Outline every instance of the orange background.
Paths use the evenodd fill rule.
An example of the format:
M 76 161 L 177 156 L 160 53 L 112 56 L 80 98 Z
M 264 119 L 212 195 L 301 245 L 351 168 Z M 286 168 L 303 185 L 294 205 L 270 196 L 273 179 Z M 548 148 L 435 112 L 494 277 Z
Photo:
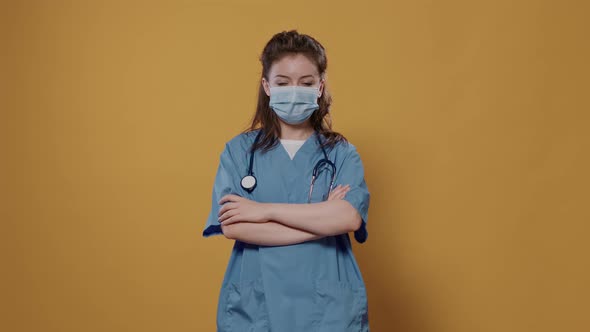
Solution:
M 353 247 L 368 287 L 370 323 L 373 331 L 465 332 L 590 331 L 588 240 L 589 155 L 589 84 L 588 1 L 293 1 L 39 1 L 1 2 L 0 128 L 2 208 L 2 331 L 214 331 L 217 297 L 232 243 L 222 237 L 203 239 L 200 235 L 210 208 L 210 195 L 219 156 L 225 142 L 246 127 L 254 109 L 260 72 L 258 57 L 266 41 L 276 32 L 293 28 L 316 37 L 328 49 L 328 84 L 334 97 L 333 116 L 335 127 L 356 145 L 362 157 L 371 194 L 368 243 Z

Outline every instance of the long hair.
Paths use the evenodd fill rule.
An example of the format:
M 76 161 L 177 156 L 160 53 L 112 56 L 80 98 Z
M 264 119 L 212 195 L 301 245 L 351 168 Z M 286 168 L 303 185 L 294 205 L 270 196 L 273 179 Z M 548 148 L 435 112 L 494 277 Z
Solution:
M 262 77 L 269 81 L 268 75 L 272 64 L 281 59 L 286 55 L 303 54 L 316 65 L 321 79 L 324 79 L 324 86 L 322 94 L 318 99 L 319 108 L 313 112 L 310 118 L 310 123 L 313 129 L 319 134 L 323 134 L 326 139 L 322 142 L 322 146 L 331 148 L 341 141 L 347 141 L 343 135 L 332 130 L 332 124 L 329 112 L 332 99 L 326 85 L 325 77 L 327 66 L 327 59 L 324 48 L 319 42 L 309 35 L 297 33 L 296 29 L 275 34 L 267 43 L 260 57 L 262 65 Z M 257 143 L 252 148 L 252 152 L 260 148 L 265 152 L 278 144 L 278 140 L 281 134 L 280 120 L 269 105 L 270 98 L 265 92 L 261 81 L 260 83 L 256 111 L 252 119 L 251 125 L 243 132 L 250 132 L 262 128 L 263 133 Z

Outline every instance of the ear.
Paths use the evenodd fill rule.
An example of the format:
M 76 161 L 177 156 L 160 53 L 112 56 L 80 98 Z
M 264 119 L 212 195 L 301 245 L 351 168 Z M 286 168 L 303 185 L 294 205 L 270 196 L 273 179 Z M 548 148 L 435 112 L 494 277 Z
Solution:
M 321 79 L 320 82 L 318 98 L 322 96 L 324 87 L 325 85 L 325 79 Z
M 264 77 L 263 77 L 261 81 L 261 83 L 267 96 L 271 97 L 270 96 L 270 87 L 268 83 Z

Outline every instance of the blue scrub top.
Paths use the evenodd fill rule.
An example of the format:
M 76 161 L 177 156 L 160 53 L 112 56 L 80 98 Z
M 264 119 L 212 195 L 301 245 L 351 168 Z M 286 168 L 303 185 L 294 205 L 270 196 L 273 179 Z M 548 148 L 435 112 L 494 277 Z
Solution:
M 320 331 L 324 332 L 369 331 L 367 295 L 363 279 L 352 251 L 350 236 L 346 233 L 297 244 L 284 246 L 261 246 L 235 241 L 220 292 L 217 311 L 217 331 L 253 331 L 299 332 Z M 250 150 L 258 130 L 237 135 L 228 142 L 220 156 L 220 161 L 213 188 L 211 210 L 203 232 L 204 237 L 222 234 L 217 215 L 220 207 L 217 202 L 226 194 L 235 194 L 258 202 L 279 203 L 307 203 L 312 171 L 317 161 L 324 157 L 314 134 L 307 139 L 291 160 L 287 152 L 280 143 L 265 153 L 259 150 L 255 151 L 253 171 L 257 179 L 257 188 L 251 193 L 246 192 L 240 185 L 241 178 L 248 173 Z M 370 197 L 364 177 L 364 168 L 356 148 L 349 142 L 340 142 L 333 149 L 325 148 L 329 158 L 337 167 L 334 186 L 349 184 L 351 188 L 344 198 L 358 211 L 363 220 L 360 228 L 353 233 L 355 238 L 360 244 L 367 240 L 367 220 Z M 324 170 L 315 181 L 312 203 L 322 201 L 328 192 L 331 175 L 329 170 Z

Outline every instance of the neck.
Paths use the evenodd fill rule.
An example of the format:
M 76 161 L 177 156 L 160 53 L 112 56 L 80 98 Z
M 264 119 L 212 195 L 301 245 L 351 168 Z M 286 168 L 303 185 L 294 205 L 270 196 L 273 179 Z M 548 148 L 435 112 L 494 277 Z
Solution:
M 281 139 L 301 140 L 305 140 L 311 136 L 314 131 L 309 122 L 310 121 L 306 121 L 302 123 L 297 125 L 293 125 L 285 123 L 281 121 L 280 123 L 281 129 Z

